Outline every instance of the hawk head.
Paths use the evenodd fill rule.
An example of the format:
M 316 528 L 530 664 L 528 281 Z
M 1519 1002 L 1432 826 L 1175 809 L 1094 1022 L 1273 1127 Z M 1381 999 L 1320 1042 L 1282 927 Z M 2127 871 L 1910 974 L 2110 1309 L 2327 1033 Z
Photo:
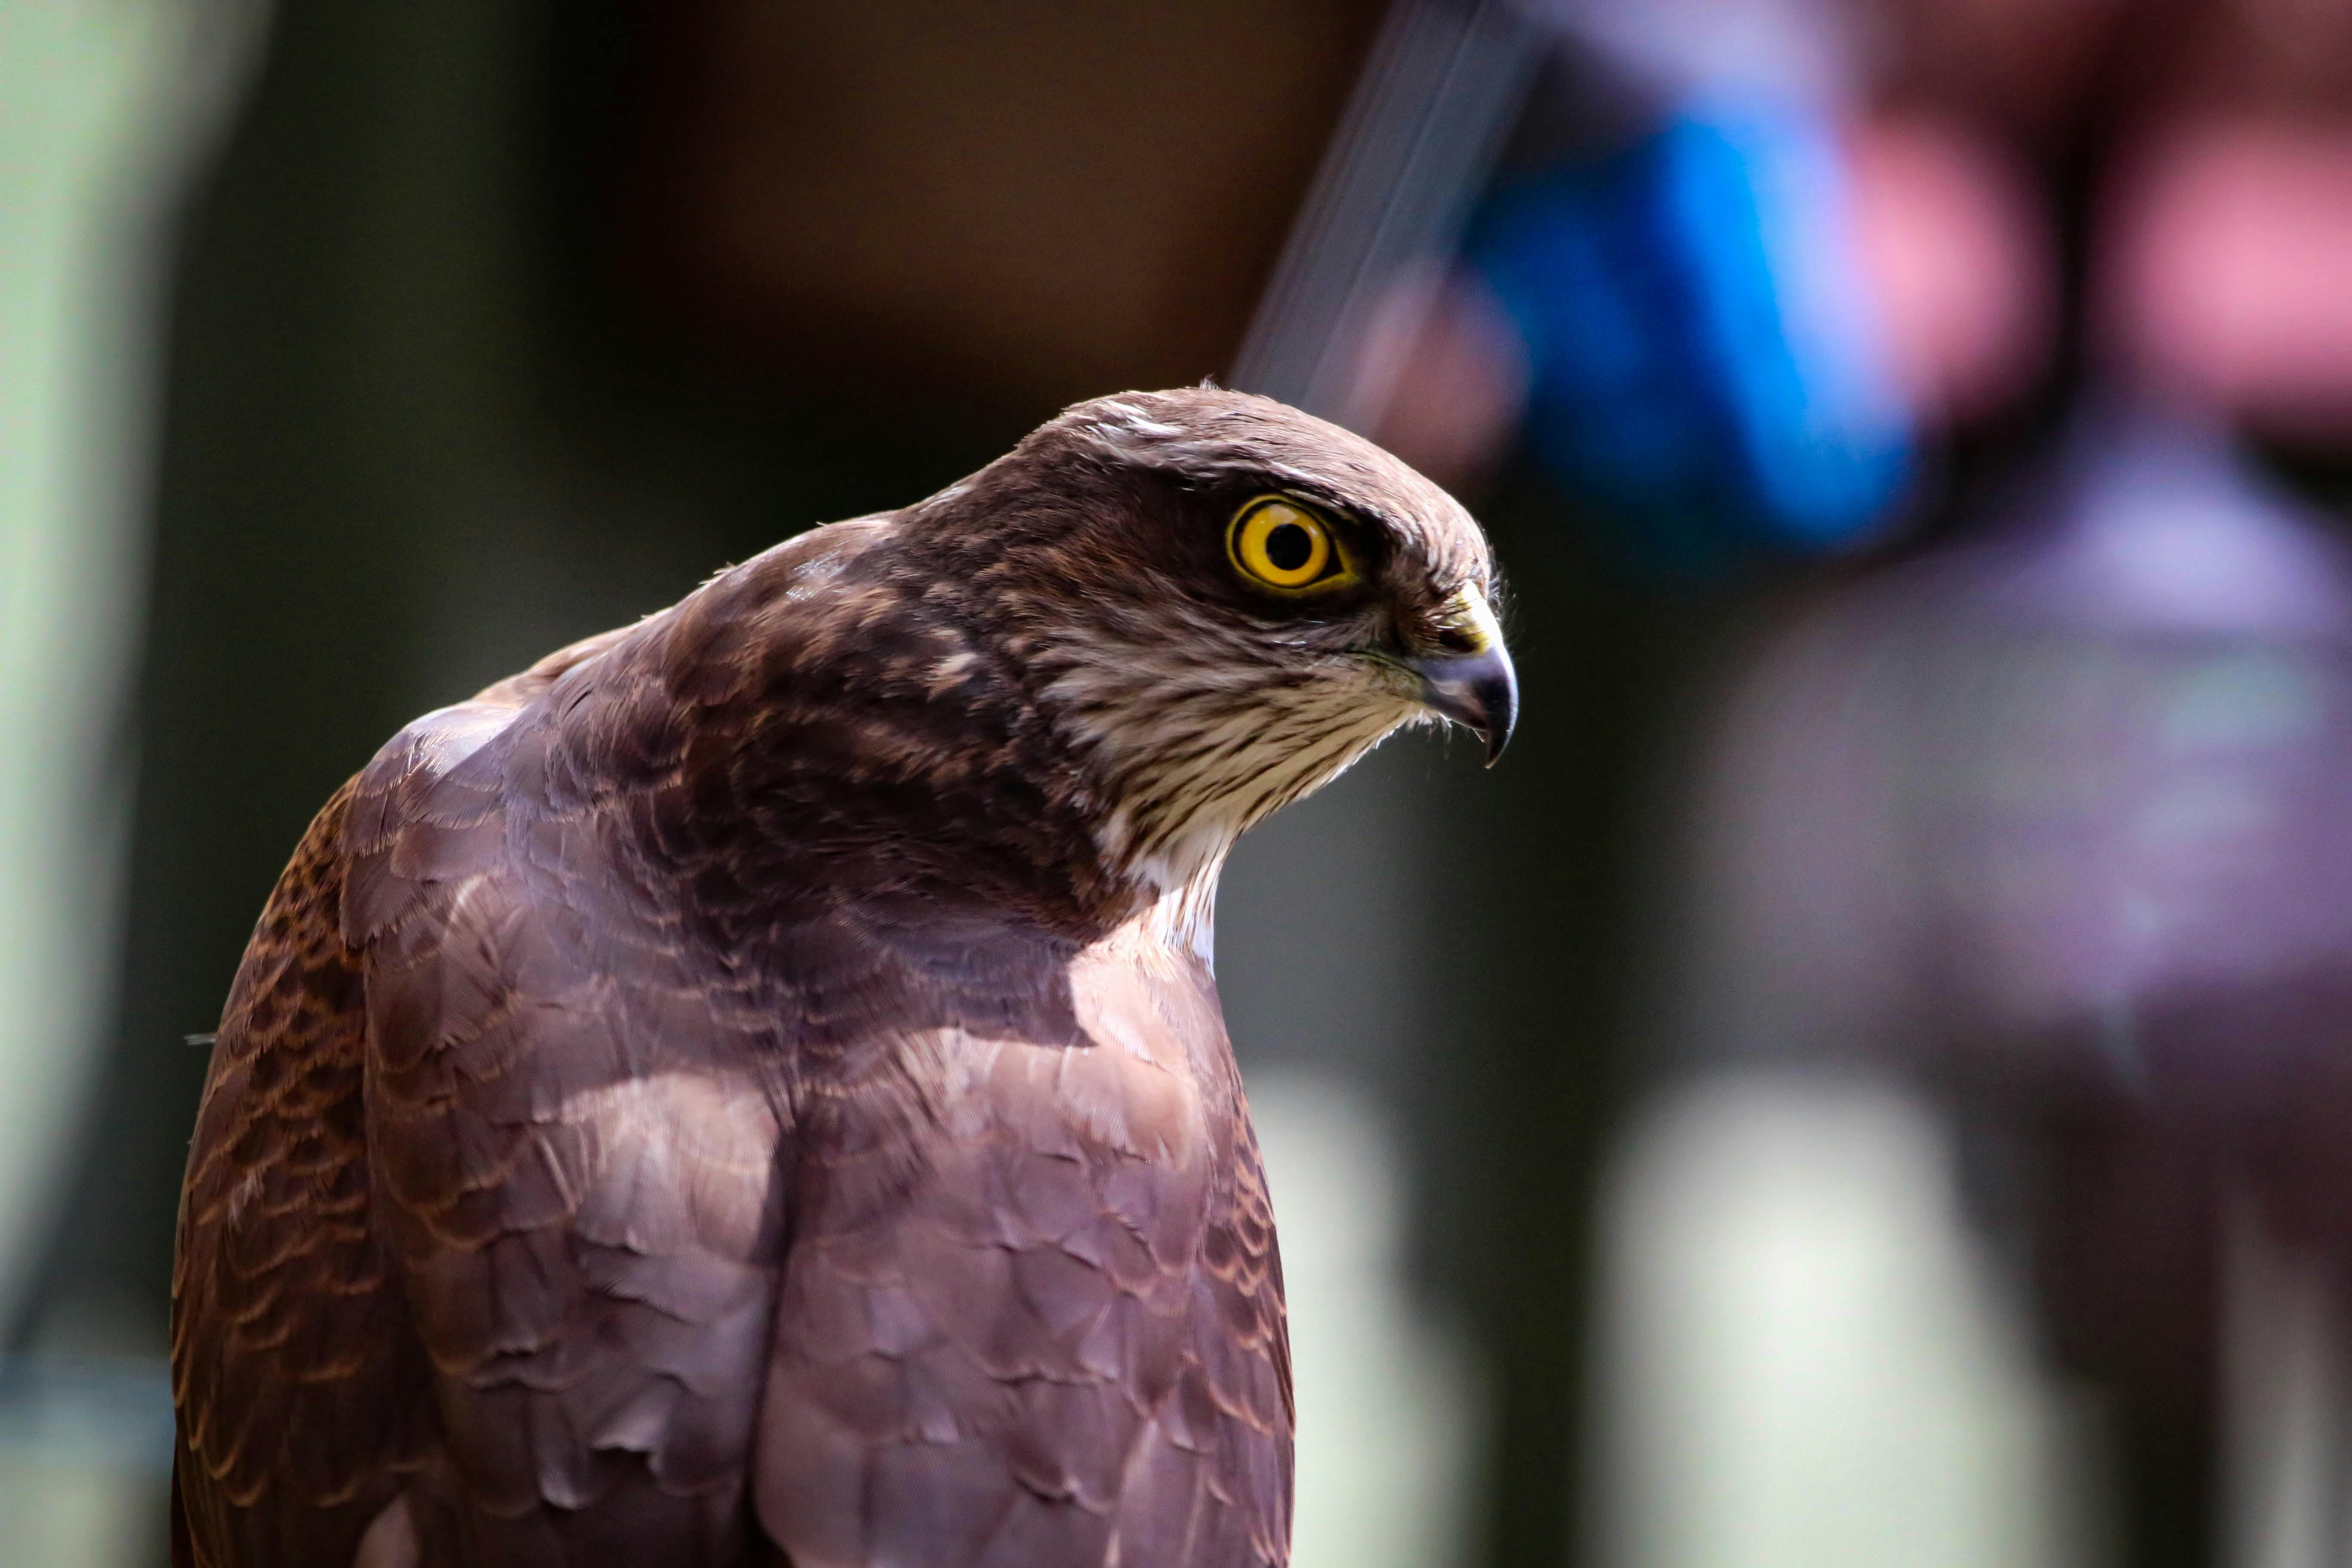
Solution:
M 1202 900 L 1233 838 L 1264 816 L 1327 783 L 1398 726 L 1443 718 L 1475 731 L 1492 762 L 1509 736 L 1517 702 L 1513 669 L 1493 610 L 1495 571 L 1485 538 L 1458 501 L 1386 452 L 1343 429 L 1268 399 L 1208 387 L 1100 398 L 1073 406 L 984 470 L 899 515 L 899 546 L 935 605 L 1021 678 L 1030 700 L 1090 784 L 1099 847 L 1110 867 L 1150 889 Z

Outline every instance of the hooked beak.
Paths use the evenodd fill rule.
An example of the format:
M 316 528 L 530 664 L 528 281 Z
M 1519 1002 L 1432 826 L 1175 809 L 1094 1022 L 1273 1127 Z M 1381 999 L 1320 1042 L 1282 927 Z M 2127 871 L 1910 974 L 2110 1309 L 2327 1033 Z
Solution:
M 1433 711 L 1474 731 L 1485 744 L 1486 766 L 1491 767 L 1503 752 L 1515 725 L 1517 703 L 1515 670 L 1491 609 L 1476 586 L 1465 584 L 1442 613 L 1445 625 L 1469 641 L 1474 651 L 1429 655 L 1408 661 L 1421 680 L 1420 701 Z

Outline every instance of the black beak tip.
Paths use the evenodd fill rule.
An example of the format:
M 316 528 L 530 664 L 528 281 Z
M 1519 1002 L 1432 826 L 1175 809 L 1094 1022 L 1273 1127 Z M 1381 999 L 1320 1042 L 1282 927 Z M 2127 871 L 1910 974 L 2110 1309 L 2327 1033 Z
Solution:
M 1424 659 L 1418 666 L 1423 686 L 1423 701 L 1433 711 L 1471 730 L 1486 744 L 1486 765 L 1491 767 L 1500 758 L 1515 730 L 1517 704 L 1515 671 L 1507 654 L 1498 647 L 1475 655 Z
M 1500 760 L 1510 740 L 1516 725 L 1517 696 L 1515 683 L 1506 679 L 1487 694 L 1487 721 L 1476 731 L 1486 746 L 1485 766 L 1490 769 Z
M 1486 744 L 1486 754 L 1484 766 L 1490 769 L 1497 763 L 1508 744 L 1515 723 L 1516 715 L 1506 711 L 1497 721 L 1481 735 Z

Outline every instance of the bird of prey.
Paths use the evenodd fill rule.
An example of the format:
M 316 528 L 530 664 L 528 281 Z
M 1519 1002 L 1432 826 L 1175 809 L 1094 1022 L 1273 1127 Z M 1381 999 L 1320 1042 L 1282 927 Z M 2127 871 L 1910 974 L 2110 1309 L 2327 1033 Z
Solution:
M 1211 901 L 1236 835 L 1335 775 L 1399 724 L 1443 715 L 1503 746 L 1517 706 L 1484 538 L 1454 499 L 1371 444 L 1275 402 L 1207 387 L 1080 403 L 973 476 L 902 510 L 820 527 L 735 567 L 635 626 L 588 639 L 404 730 L 320 812 L 265 908 L 221 1019 L 185 1178 L 173 1286 L 174 1552 L 184 1568 L 788 1564 L 800 1568 L 1245 1568 L 1287 1558 L 1293 1407 L 1274 1216 L 1210 970 Z

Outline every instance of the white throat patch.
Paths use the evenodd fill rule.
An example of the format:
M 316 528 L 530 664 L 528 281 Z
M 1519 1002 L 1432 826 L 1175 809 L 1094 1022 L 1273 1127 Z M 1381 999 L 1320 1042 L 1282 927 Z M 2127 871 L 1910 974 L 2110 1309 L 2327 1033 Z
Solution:
M 1238 836 L 1266 816 L 1328 783 L 1397 728 L 1423 715 L 1402 674 L 1352 656 L 1326 656 L 1283 679 L 1249 649 L 1203 626 L 1201 637 L 1161 638 L 1108 658 L 1099 643 L 1069 662 L 1047 689 L 1072 740 L 1111 785 L 1112 808 L 1096 837 L 1107 862 L 1151 897 L 1150 908 L 1139 918 L 1162 940 L 1210 961 L 1213 941 L 1213 907 L 1219 872 Z

